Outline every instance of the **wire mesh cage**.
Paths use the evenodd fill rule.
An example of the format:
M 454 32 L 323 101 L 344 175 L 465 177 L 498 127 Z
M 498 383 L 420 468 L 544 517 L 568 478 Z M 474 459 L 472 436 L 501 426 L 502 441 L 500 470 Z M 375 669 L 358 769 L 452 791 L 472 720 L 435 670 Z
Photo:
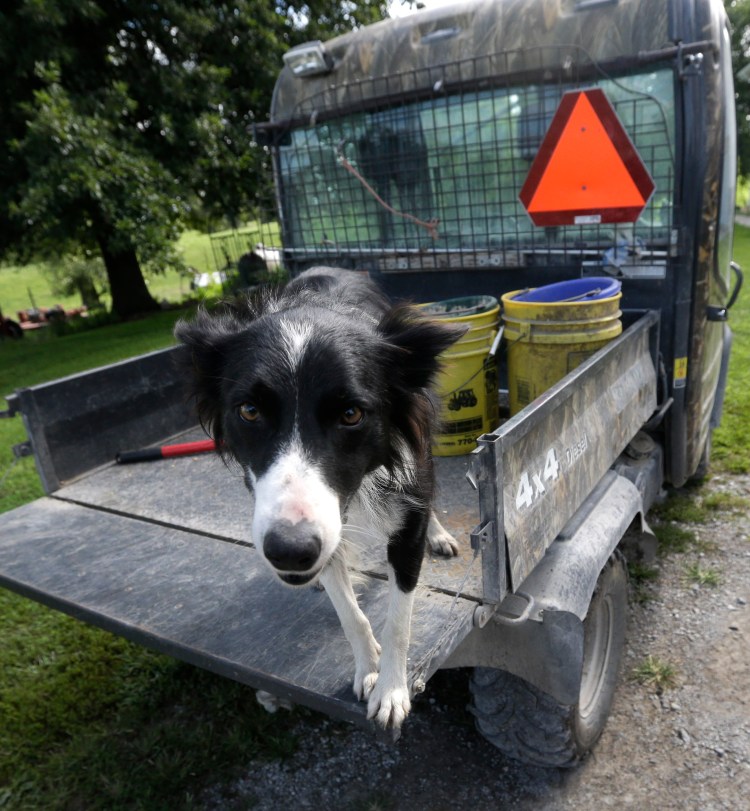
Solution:
M 652 257 L 667 256 L 672 232 L 674 189 L 674 82 L 671 63 L 652 64 L 635 71 L 609 75 L 592 63 L 587 54 L 568 47 L 550 56 L 549 49 L 509 53 L 462 61 L 329 88 L 299 102 L 290 118 L 272 125 L 278 200 L 286 256 L 294 263 L 317 261 L 375 268 L 382 272 L 498 266 L 519 266 L 592 261 L 601 263 L 618 251 Z M 594 223 L 542 228 L 534 226 L 519 199 L 520 190 L 564 92 L 589 87 L 603 88 L 654 182 L 655 190 L 637 223 L 603 225 Z

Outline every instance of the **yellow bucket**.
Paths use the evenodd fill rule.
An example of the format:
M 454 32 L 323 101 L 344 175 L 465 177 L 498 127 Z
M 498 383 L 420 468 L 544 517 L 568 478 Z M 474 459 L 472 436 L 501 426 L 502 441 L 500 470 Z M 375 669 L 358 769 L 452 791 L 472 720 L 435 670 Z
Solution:
M 435 388 L 440 399 L 440 431 L 433 441 L 433 453 L 438 456 L 469 454 L 476 446 L 477 436 L 495 429 L 498 423 L 498 379 L 495 359 L 488 354 L 497 334 L 499 315 L 499 303 L 492 296 L 472 296 L 424 305 L 422 310 L 430 316 L 470 327 L 465 335 L 440 357 L 442 368 Z
M 621 313 L 619 306 L 622 294 L 618 291 L 615 295 L 588 300 L 552 301 L 517 301 L 515 297 L 529 292 L 521 290 L 510 292 L 502 296 L 504 331 L 503 337 L 506 341 L 510 413 L 514 415 L 598 350 L 622 332 Z

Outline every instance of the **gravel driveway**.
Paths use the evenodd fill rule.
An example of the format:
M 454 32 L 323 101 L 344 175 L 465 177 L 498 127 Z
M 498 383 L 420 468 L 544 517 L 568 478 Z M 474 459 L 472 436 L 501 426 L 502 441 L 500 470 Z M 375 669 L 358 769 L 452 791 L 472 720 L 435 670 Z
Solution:
M 385 811 L 449 809 L 547 811 L 599 811 L 603 808 L 701 811 L 750 809 L 750 521 L 750 476 L 716 476 L 701 493 L 728 493 L 735 498 L 735 507 L 717 511 L 709 522 L 683 525 L 699 539 L 686 550 L 659 558 L 657 579 L 632 589 L 628 640 L 623 669 L 610 720 L 592 755 L 574 771 L 532 768 L 509 761 L 477 734 L 468 711 L 467 672 L 439 672 L 415 706 L 400 742 L 394 746 L 378 743 L 371 734 L 310 714 L 299 721 L 299 750 L 287 761 L 249 762 L 244 776 L 230 785 L 216 786 L 202 795 L 200 806 L 207 809 L 282 808 Z M 669 664 L 674 670 L 674 685 L 661 688 L 634 680 L 633 674 L 651 655 L 653 663 Z M 693 571 L 718 573 L 719 584 L 701 583 L 687 573 L 692 565 Z

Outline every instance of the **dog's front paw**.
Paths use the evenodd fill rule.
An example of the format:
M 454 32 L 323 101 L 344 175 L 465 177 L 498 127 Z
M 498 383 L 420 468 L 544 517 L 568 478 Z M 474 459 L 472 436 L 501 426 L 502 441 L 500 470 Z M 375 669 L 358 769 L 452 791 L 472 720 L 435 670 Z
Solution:
M 378 678 L 379 662 L 381 650 L 380 644 L 373 638 L 367 653 L 356 665 L 353 689 L 355 695 L 358 700 L 368 699 L 373 691 Z
M 373 671 L 363 674 L 355 674 L 354 689 L 354 693 L 358 700 L 368 700 L 376 684 L 379 675 L 377 671 Z
M 447 557 L 458 556 L 459 544 L 451 534 L 436 521 L 429 527 L 427 536 L 430 549 L 433 553 Z
M 389 729 L 397 733 L 411 709 L 411 705 L 408 688 L 404 686 L 385 688 L 378 682 L 369 698 L 367 719 L 373 719 L 384 729 Z

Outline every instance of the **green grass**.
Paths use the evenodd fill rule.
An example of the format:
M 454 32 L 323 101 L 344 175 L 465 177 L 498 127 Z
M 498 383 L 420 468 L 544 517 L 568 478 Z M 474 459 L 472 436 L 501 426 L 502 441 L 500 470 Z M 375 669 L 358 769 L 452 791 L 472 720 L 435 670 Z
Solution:
M 654 524 L 653 529 L 658 541 L 658 554 L 663 555 L 678 553 L 683 554 L 698 549 L 700 545 L 697 535 L 691 530 L 670 522 Z
M 33 302 L 37 307 L 49 307 L 58 303 L 65 308 L 78 307 L 81 302 L 77 296 L 58 296 L 53 293 L 43 263 L 38 262 L 23 266 L 0 264 L 0 310 L 8 317 L 16 318 L 17 311 L 30 308 Z M 209 235 L 192 230 L 184 232 L 177 244 L 177 248 L 187 266 L 202 272 L 210 272 L 216 269 Z M 190 276 L 171 271 L 153 275 L 146 280 L 149 290 L 158 301 L 178 302 L 190 293 Z M 251 224 L 241 232 L 242 236 L 238 244 L 261 241 L 269 245 L 279 245 L 278 226 L 272 223 L 263 225 Z M 230 235 L 232 231 L 220 231 L 213 235 L 218 237 Z M 109 306 L 109 299 L 106 294 L 101 300 Z
M 750 506 L 750 500 L 736 494 L 719 491 L 705 494 L 700 486 L 692 485 L 684 490 L 672 492 L 664 502 L 654 505 L 650 514 L 655 519 L 663 523 L 672 522 L 695 524 L 703 524 L 711 520 L 719 512 L 745 512 Z
M 203 272 L 207 272 L 215 270 L 214 260 L 210 243 L 210 239 L 208 235 L 194 230 L 189 230 L 184 232 L 178 243 L 178 247 L 187 266 L 195 268 Z
M 713 442 L 712 465 L 714 469 L 738 473 L 750 471 L 750 398 L 750 280 L 750 229 L 738 226 L 735 230 L 734 258 L 744 269 L 746 280 L 745 286 L 730 313 L 729 323 L 734 335 L 728 383 L 722 423 L 714 433 Z
M 23 266 L 0 265 L 0 308 L 5 316 L 16 319 L 18 311 L 28 309 L 34 304 L 38 307 L 49 307 L 59 304 L 65 308 L 79 307 L 81 302 L 78 296 L 60 296 L 53 293 L 50 282 L 43 263 L 38 262 Z M 157 300 L 179 301 L 190 293 L 189 278 L 174 271 L 168 271 L 163 274 L 151 276 L 147 281 L 150 291 Z M 199 269 L 213 270 L 212 266 L 204 266 L 201 247 L 204 243 L 208 247 L 209 241 L 208 235 L 198 235 L 194 232 L 187 232 L 177 244 L 185 257 L 189 254 L 200 260 Z M 105 294 L 101 299 L 107 307 L 111 300 Z
M 23 266 L 0 264 L 0 308 L 5 316 L 15 318 L 18 311 L 28 309 L 34 304 L 38 307 L 49 307 L 56 304 L 69 308 L 80 306 L 81 302 L 77 296 L 59 296 L 53 293 L 44 264 L 39 262 Z M 202 272 L 211 272 L 217 269 L 209 235 L 192 230 L 183 233 L 177 244 L 177 248 L 187 266 Z M 159 301 L 179 302 L 190 294 L 190 275 L 170 270 L 163 273 L 150 275 L 147 284 L 152 295 Z M 280 245 L 279 229 L 276 223 L 250 223 L 238 232 L 226 231 L 215 232 L 213 236 L 218 238 L 239 235 L 231 241 L 237 247 L 243 248 L 260 241 L 269 246 Z M 107 307 L 111 302 L 106 293 L 101 299 Z
M 685 568 L 685 578 L 687 582 L 701 586 L 717 587 L 721 581 L 721 577 L 718 571 L 710 567 L 703 567 L 699 562 L 688 564 Z
M 654 505 L 651 515 L 661 521 L 677 521 L 691 523 L 703 523 L 710 518 L 710 513 L 704 505 L 697 488 L 691 488 L 686 492 L 674 492 L 663 503 Z
M 722 492 L 715 492 L 706 495 L 702 500 L 703 507 L 707 510 L 713 513 L 720 512 L 746 512 L 750 506 L 750 500 L 737 494 Z
M 39 307 L 49 307 L 58 303 L 66 309 L 80 306 L 80 299 L 76 296 L 57 296 L 52 293 L 49 282 L 44 274 L 43 266 L 37 263 L 24 266 L 0 265 L 0 309 L 4 316 L 17 319 L 17 312 L 32 307 L 33 302 Z
M 657 694 L 661 694 L 666 690 L 675 687 L 677 682 L 677 672 L 675 667 L 669 663 L 662 660 L 649 654 L 644 661 L 633 670 L 631 678 L 639 683 L 653 688 Z
M 653 598 L 654 594 L 650 586 L 658 580 L 659 576 L 659 568 L 639 561 L 628 561 L 628 568 L 629 578 L 632 590 L 632 595 L 631 599 L 640 604 L 648 602 Z
M 27 809 L 146 809 L 191 808 L 191 799 L 204 782 L 231 775 L 243 761 L 255 756 L 282 757 L 289 754 L 295 743 L 289 727 L 298 720 L 294 714 L 267 715 L 256 703 L 253 690 L 144 649 L 11 594 L 0 591 L 0 674 L 0 808 Z

